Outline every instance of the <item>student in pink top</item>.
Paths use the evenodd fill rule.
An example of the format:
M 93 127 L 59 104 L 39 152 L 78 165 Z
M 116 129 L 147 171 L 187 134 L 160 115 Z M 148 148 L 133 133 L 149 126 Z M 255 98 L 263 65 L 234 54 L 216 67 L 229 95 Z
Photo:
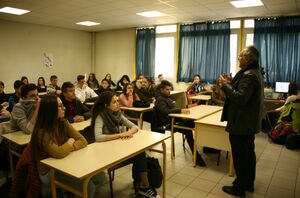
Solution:
M 133 105 L 133 101 L 139 101 L 140 99 L 138 95 L 134 92 L 133 85 L 129 83 L 130 84 L 125 84 L 123 89 L 123 93 L 119 96 L 119 100 L 120 106 L 132 107 Z

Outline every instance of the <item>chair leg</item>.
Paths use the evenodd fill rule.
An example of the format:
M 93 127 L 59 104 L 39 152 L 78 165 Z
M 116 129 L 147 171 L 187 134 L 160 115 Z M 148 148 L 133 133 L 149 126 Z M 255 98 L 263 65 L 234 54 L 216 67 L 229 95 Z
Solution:
M 112 172 L 114 173 L 114 171 L 108 170 L 109 178 L 110 191 L 111 197 L 112 198 L 114 197 L 113 190 L 113 184 L 112 181 L 113 183 Z
M 219 166 L 220 162 L 221 150 L 219 150 L 218 158 L 217 162 L 217 166 Z
M 183 149 L 185 153 L 185 140 L 186 138 L 183 133 L 182 135 Z

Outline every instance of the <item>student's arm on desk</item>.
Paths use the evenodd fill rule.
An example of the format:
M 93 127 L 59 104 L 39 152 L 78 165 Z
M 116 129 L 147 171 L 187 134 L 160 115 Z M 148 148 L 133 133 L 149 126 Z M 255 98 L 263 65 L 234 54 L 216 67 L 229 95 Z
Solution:
M 85 147 L 88 144 L 85 138 L 75 129 L 73 127 L 66 119 L 64 123 L 65 125 L 65 127 L 67 131 L 69 137 L 74 139 L 76 141 L 73 144 L 74 150 L 78 150 Z
M 74 150 L 74 146 L 73 145 L 75 141 L 73 138 L 69 138 L 64 144 L 60 145 L 59 145 L 51 140 L 50 139 L 47 135 L 46 133 L 44 136 L 43 142 L 43 146 L 45 151 L 46 152 L 52 157 L 60 159 L 65 157 L 71 152 Z
M 163 115 L 167 115 L 173 113 L 181 113 L 181 109 L 179 108 L 170 108 L 166 101 L 160 100 L 159 99 L 156 101 L 155 108 L 159 110 L 159 112 L 163 114 Z

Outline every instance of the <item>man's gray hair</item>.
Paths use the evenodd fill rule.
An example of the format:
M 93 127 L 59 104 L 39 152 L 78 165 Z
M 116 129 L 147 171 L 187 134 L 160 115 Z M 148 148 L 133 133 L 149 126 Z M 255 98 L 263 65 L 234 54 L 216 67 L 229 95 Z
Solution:
M 251 46 L 248 46 L 247 45 L 246 50 L 243 55 L 246 56 L 250 57 L 253 61 L 258 61 L 259 59 L 259 52 L 257 48 L 253 45 L 249 45 Z

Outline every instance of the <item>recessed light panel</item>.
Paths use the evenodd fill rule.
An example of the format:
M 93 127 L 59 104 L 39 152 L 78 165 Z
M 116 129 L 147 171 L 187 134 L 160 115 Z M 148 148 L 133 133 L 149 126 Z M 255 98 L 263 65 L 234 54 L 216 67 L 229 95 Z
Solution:
M 83 22 L 79 22 L 75 24 L 86 26 L 93 26 L 101 24 L 100 23 L 89 21 L 81 21 Z
M 239 8 L 251 7 L 262 6 L 264 5 L 261 0 L 236 0 L 234 1 L 230 1 L 230 2 L 234 7 Z
M 0 9 L 0 12 L 5 13 L 17 15 L 22 15 L 27 13 L 31 11 L 27 10 L 21 9 L 10 7 L 4 7 Z

